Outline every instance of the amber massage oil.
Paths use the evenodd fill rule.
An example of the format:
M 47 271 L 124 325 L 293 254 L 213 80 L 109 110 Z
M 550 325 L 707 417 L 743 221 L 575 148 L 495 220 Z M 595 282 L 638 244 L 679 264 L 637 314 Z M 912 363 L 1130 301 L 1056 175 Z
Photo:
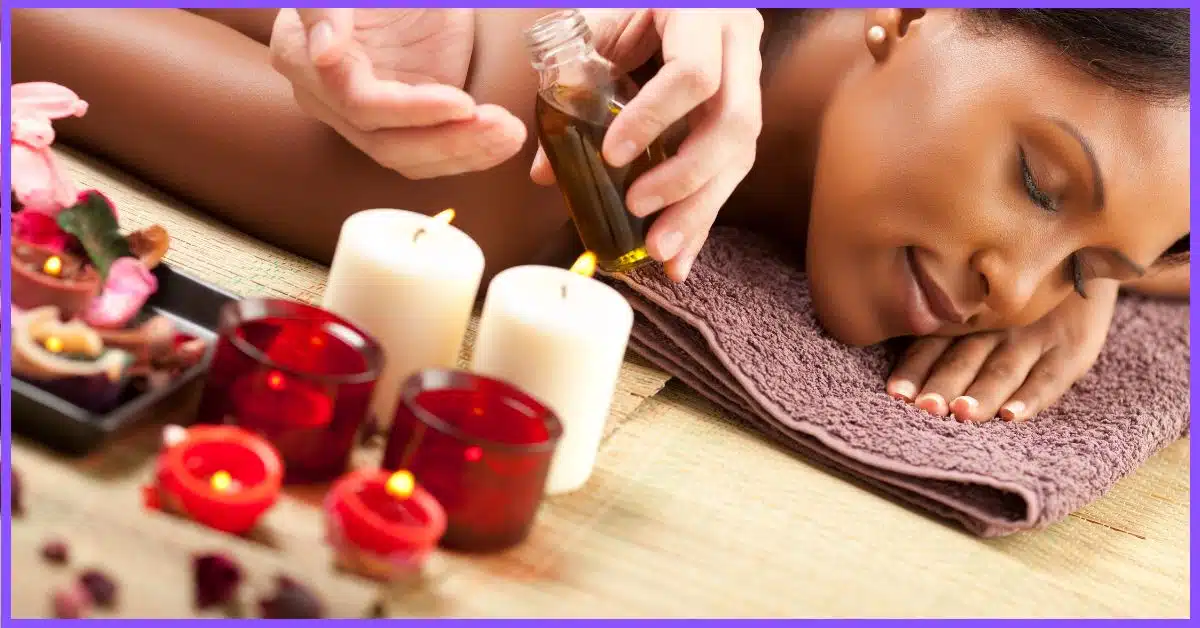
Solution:
M 628 188 L 635 179 L 667 158 L 659 140 L 631 163 L 621 168 L 612 167 L 604 161 L 601 151 L 604 135 L 620 110 L 638 91 L 637 85 L 596 52 L 591 42 L 591 33 L 581 13 L 571 9 L 550 14 L 535 23 L 525 34 L 534 67 L 541 75 L 536 107 L 536 122 L 539 139 L 552 168 L 584 247 L 596 254 L 598 267 L 608 272 L 627 272 L 651 260 L 645 246 L 645 236 L 653 218 L 638 218 L 629 212 L 625 201 Z

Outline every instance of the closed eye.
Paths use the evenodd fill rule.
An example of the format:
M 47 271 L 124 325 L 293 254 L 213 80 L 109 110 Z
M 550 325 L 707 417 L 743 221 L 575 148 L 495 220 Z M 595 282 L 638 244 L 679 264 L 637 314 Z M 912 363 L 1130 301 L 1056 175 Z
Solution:
M 1026 193 L 1032 202 L 1042 209 L 1056 214 L 1059 210 L 1056 200 L 1041 189 L 1029 166 L 1024 148 L 1018 148 L 1018 153 L 1022 182 Z M 1073 285 L 1074 289 L 1081 297 L 1088 298 L 1084 287 L 1085 277 L 1082 261 L 1078 253 L 1074 253 L 1069 256 L 1065 267 L 1066 279 Z

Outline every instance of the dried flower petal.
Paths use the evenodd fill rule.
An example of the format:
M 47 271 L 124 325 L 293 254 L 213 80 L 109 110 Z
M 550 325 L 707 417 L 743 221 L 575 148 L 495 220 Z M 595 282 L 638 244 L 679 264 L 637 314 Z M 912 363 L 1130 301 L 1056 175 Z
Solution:
M 197 609 L 201 610 L 226 604 L 234 597 L 242 581 L 242 571 L 239 565 L 231 558 L 223 554 L 208 554 L 196 556 L 193 561 L 194 581 L 195 588 L 194 601 Z
M 92 599 L 88 590 L 77 581 L 67 586 L 54 591 L 52 600 L 54 616 L 61 619 L 78 619 L 86 616 L 91 609 Z
M 115 328 L 123 326 L 140 311 L 146 301 L 158 288 L 157 278 L 138 260 L 132 257 L 119 257 L 111 260 L 105 284 L 101 294 L 93 300 L 82 318 L 92 327 Z
M 59 565 L 63 565 L 69 562 L 69 548 L 65 541 L 59 540 L 54 540 L 44 544 L 41 552 L 44 559 L 51 564 Z
M 287 576 L 279 575 L 276 579 L 276 589 L 271 597 L 261 599 L 259 603 L 262 617 L 266 619 L 320 619 L 324 617 L 324 609 L 322 603 L 311 590 Z
M 20 241 L 47 248 L 57 253 L 63 253 L 74 240 L 73 236 L 61 230 L 53 216 L 42 212 L 30 210 L 25 210 L 12 215 L 12 236 L 15 241 Z
M 91 569 L 82 573 L 79 578 L 79 582 L 89 593 L 93 602 L 98 608 L 108 609 L 115 608 L 118 588 L 115 581 L 105 573 L 97 569 Z

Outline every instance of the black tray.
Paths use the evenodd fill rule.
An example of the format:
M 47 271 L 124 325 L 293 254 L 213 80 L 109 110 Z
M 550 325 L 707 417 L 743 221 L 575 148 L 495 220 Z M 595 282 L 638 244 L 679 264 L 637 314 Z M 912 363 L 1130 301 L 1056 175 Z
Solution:
M 171 317 L 180 332 L 205 340 L 209 347 L 200 363 L 178 375 L 168 386 L 154 391 L 135 394 L 107 413 L 93 413 L 15 376 L 11 378 L 11 401 L 13 432 L 33 438 L 61 452 L 76 455 L 89 453 L 116 433 L 153 418 L 156 409 L 168 399 L 182 398 L 185 393 L 195 398 L 211 361 L 219 324 L 221 306 L 237 297 L 160 264 L 153 272 L 158 281 L 158 289 L 147 302 L 147 311 Z

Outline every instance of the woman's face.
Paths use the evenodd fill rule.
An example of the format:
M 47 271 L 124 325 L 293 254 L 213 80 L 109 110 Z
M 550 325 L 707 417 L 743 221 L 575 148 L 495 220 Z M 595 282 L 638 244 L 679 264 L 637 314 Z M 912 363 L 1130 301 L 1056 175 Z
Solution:
M 868 344 L 903 335 L 950 335 L 1029 324 L 1055 308 L 1067 296 L 1097 279 L 1128 280 L 1153 267 L 1165 250 L 1189 232 L 1188 177 L 1189 124 L 1187 108 L 1160 107 L 1104 86 L 1061 59 L 1048 46 L 1016 36 L 980 37 L 963 26 L 952 12 L 930 11 L 891 46 L 889 57 L 845 78 L 827 107 L 820 129 L 806 259 L 818 315 L 833 335 L 851 344 Z

